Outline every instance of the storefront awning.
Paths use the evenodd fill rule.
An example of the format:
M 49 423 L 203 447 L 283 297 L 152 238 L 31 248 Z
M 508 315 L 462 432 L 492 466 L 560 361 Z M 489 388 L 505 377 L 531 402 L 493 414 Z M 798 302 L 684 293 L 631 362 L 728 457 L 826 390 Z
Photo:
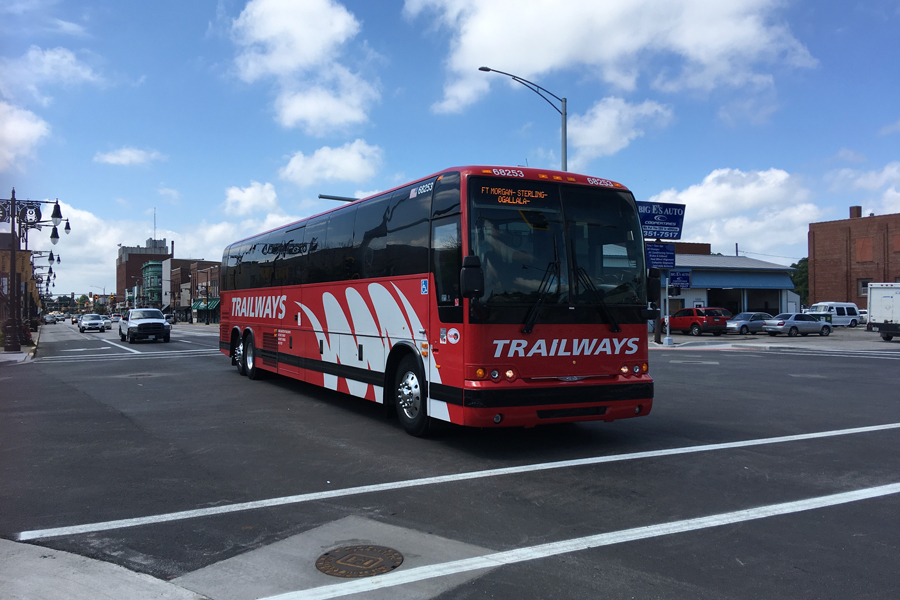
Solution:
M 747 289 L 783 289 L 794 290 L 794 284 L 787 272 L 719 271 L 705 271 L 693 269 L 691 273 L 691 288 L 709 288 L 720 289 L 724 288 Z
M 215 310 L 219 306 L 220 300 L 216 298 L 217 299 L 209 299 L 208 307 L 206 300 L 199 300 L 195 301 L 192 305 L 192 310 Z

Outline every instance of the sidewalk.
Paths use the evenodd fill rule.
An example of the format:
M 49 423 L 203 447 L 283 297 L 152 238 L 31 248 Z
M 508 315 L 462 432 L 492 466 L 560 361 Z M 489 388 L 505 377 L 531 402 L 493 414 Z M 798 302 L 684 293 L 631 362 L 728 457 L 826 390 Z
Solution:
M 68 600 L 143 600 L 148 599 L 205 600 L 205 597 L 168 582 L 109 563 L 39 546 L 0 539 L 0 596 L 5 600 L 57 600 L 61 598 Z
M 0 363 L 7 362 L 11 362 L 22 363 L 33 358 L 38 348 L 40 335 L 44 325 L 39 326 L 34 346 L 30 346 L 22 345 L 20 352 L 8 352 L 2 349 L 0 345 Z

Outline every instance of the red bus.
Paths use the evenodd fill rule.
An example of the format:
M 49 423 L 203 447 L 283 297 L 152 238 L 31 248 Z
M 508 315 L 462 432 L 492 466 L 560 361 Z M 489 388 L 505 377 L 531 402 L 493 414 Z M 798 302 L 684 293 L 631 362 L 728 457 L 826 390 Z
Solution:
M 648 373 L 647 320 L 654 315 L 647 302 L 658 301 L 659 279 L 648 274 L 638 211 L 632 193 L 618 182 L 571 173 L 527 168 L 456 167 L 233 244 L 224 251 L 220 283 L 221 303 L 220 347 L 240 373 L 253 379 L 274 372 L 395 408 L 404 430 L 414 435 L 426 434 L 431 418 L 476 427 L 533 426 L 544 423 L 618 419 L 649 414 L 652 406 L 653 382 Z

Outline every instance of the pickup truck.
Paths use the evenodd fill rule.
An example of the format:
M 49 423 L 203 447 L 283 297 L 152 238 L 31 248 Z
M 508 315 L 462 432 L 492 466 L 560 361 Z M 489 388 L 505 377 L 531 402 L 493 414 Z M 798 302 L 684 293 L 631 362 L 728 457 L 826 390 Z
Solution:
M 133 343 L 137 340 L 161 340 L 169 343 L 171 327 L 160 310 L 147 308 L 139 308 L 127 311 L 118 324 L 120 340 Z

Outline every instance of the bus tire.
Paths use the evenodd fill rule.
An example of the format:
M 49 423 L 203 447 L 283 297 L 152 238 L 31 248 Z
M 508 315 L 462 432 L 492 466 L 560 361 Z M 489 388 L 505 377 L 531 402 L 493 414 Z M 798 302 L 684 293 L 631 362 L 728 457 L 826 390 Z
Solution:
M 249 379 L 254 380 L 258 380 L 262 378 L 263 372 L 258 365 L 258 357 L 256 356 L 254 338 L 252 332 L 247 332 L 244 337 L 243 350 L 243 357 L 246 374 Z
M 425 390 L 425 380 L 413 355 L 408 354 L 401 359 L 396 372 L 393 389 L 394 401 L 398 418 L 405 431 L 413 436 L 420 437 L 426 435 L 429 425 L 429 418 L 427 414 L 427 398 Z
M 238 373 L 243 376 L 247 374 L 244 359 L 244 341 L 239 334 L 234 337 L 236 337 L 232 359 L 233 363 L 236 367 Z

